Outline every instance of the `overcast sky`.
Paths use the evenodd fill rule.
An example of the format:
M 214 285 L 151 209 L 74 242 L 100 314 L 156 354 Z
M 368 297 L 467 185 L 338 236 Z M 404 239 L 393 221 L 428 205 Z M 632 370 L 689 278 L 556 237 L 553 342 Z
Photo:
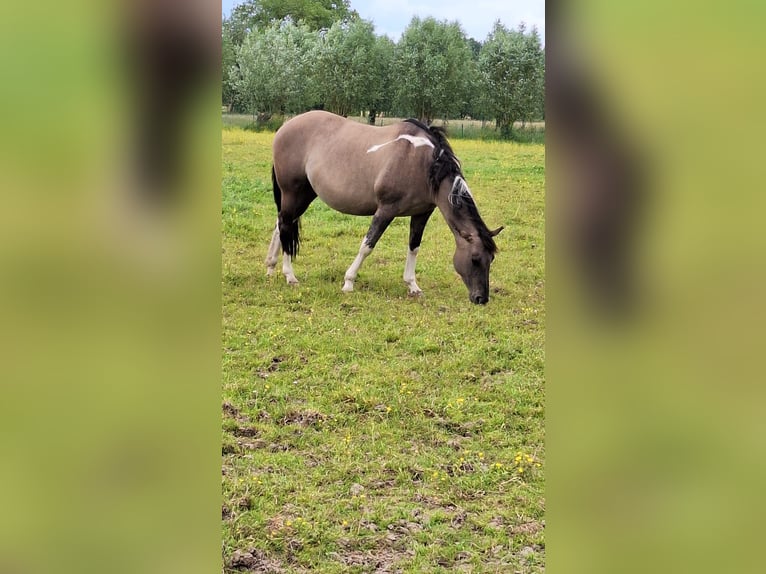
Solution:
M 373 22 L 377 35 L 385 34 L 397 42 L 413 16 L 425 17 L 432 16 L 438 20 L 459 21 L 468 36 L 480 41 L 484 41 L 492 28 L 494 21 L 498 19 L 509 28 L 516 28 L 521 21 L 526 23 L 528 29 L 536 25 L 543 44 L 545 43 L 545 0 L 350 0 L 351 8 L 357 11 L 362 18 Z M 242 0 L 222 0 L 223 15 L 228 15 L 233 7 Z

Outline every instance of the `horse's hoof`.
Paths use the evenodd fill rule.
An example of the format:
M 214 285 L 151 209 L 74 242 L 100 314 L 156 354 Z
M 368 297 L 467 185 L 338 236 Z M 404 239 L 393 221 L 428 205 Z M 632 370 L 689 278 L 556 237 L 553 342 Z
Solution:
M 409 291 L 408 293 L 408 297 L 417 298 L 421 297 L 423 294 L 422 290 L 419 290 L 415 291 Z
M 350 293 L 354 291 L 354 284 L 347 281 L 342 288 L 343 293 Z
M 299 281 L 294 277 L 289 277 L 291 278 L 287 278 L 287 283 L 290 285 L 298 285 L 299 283 Z
M 269 277 L 273 276 L 275 272 L 275 268 L 273 267 L 267 267 L 266 273 L 267 277 Z

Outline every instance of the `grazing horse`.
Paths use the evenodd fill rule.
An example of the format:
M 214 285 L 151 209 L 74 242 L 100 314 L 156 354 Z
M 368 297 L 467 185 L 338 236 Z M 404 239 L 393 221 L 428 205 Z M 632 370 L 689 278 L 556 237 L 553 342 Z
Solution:
M 278 217 L 266 260 L 267 274 L 272 276 L 277 262 L 280 244 L 283 251 L 283 272 L 289 284 L 298 284 L 291 264 L 299 249 L 299 219 L 317 196 L 330 207 L 342 213 L 374 217 L 354 261 L 345 273 L 343 291 L 351 292 L 360 267 L 394 218 L 410 215 L 409 247 L 403 277 L 411 296 L 422 293 L 415 280 L 415 264 L 425 226 L 434 209 L 438 207 L 455 237 L 454 267 L 469 290 L 469 298 L 473 303 L 486 304 L 489 298 L 489 268 L 497 250 L 494 238 L 503 228 L 490 231 L 482 220 L 470 191 L 463 177 L 460 164 L 442 130 L 411 119 L 385 127 L 368 126 L 324 111 L 311 111 L 292 118 L 279 129 L 273 141 L 272 181 Z

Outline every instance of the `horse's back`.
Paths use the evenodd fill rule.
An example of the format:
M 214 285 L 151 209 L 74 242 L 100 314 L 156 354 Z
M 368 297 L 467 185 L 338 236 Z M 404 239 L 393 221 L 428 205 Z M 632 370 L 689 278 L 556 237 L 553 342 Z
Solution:
M 274 138 L 273 147 L 275 171 L 281 187 L 308 181 L 316 194 L 331 207 L 342 212 L 357 215 L 372 215 L 378 207 L 381 193 L 405 196 L 406 189 L 424 186 L 430 147 L 421 150 L 411 139 L 404 142 L 397 142 L 397 138 L 404 132 L 413 132 L 412 124 L 394 124 L 383 127 L 370 126 L 323 111 L 310 111 L 292 118 L 280 128 Z M 430 199 L 407 200 L 404 211 L 422 211 Z

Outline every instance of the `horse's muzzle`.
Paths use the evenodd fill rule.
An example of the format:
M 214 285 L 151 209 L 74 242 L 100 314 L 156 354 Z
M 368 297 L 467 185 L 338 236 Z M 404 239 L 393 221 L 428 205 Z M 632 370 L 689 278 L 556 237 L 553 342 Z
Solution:
M 471 302 L 475 304 L 479 304 L 483 305 L 487 304 L 489 299 L 488 296 L 480 295 L 471 295 L 470 298 Z

